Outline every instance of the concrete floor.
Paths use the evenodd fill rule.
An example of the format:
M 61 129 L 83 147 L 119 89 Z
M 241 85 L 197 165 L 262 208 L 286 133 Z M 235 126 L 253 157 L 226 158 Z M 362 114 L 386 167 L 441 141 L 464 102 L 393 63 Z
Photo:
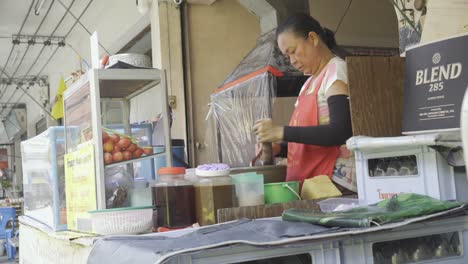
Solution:
M 0 256 L 0 263 L 19 263 L 19 260 L 17 259 L 14 261 L 9 261 L 7 257 L 8 256 Z

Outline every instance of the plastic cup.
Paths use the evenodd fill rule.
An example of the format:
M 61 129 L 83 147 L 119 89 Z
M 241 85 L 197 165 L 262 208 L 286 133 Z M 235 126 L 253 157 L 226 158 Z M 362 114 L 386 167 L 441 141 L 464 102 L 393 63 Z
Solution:
M 238 204 L 238 206 L 252 206 L 264 204 L 264 178 L 262 174 L 257 174 L 254 172 L 250 172 L 252 173 L 247 173 L 232 175 L 232 180 L 235 186 L 235 190 Z

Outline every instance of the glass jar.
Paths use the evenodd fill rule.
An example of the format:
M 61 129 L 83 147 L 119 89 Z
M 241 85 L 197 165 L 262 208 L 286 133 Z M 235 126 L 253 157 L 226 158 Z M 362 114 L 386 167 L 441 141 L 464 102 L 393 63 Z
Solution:
M 194 184 L 195 188 L 195 204 L 197 221 L 201 225 L 209 225 L 217 223 L 217 209 L 230 208 L 234 206 L 234 187 L 228 170 L 221 171 L 217 172 L 211 171 L 208 173 L 204 173 L 203 171 L 197 170 L 196 174 L 198 178 Z
M 194 187 L 192 183 L 184 179 L 185 168 L 181 167 L 163 167 L 158 170 L 159 179 L 152 185 L 153 205 L 153 228 L 156 229 L 159 227 L 176 228 L 180 228 L 190 226 L 195 222 L 194 191 Z

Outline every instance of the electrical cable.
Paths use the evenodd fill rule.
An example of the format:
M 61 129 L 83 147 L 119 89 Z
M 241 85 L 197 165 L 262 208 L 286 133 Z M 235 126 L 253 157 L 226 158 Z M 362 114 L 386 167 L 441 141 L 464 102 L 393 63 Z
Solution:
M 334 33 L 336 37 L 336 33 L 337 34 L 340 27 L 345 17 L 346 16 L 353 1 L 354 0 L 349 0 L 349 1 L 344 13 L 341 18 L 340 21 L 339 21 Z
M 80 19 L 82 16 L 82 14 L 81 14 L 78 19 L 71 11 L 69 12 L 72 17 L 75 18 L 85 31 L 91 36 L 92 34 L 88 28 L 80 21 Z M 99 46 L 108 54 L 110 55 L 111 53 L 103 46 L 101 42 L 98 42 Z M 65 7 L 65 4 L 60 0 L 56 0 L 64 7 Z
M 76 19 L 75 23 L 73 24 L 64 37 L 65 40 L 70 34 L 73 30 L 81 18 L 85 13 L 93 1 L 94 0 L 90 0 L 87 5 L 83 10 L 78 18 L 75 17 Z M 46 109 L 32 96 L 25 90 L 23 88 L 19 87 L 23 92 L 21 96 L 17 99 L 15 105 L 21 100 L 24 95 L 25 94 L 26 94 L 44 110 L 48 115 L 52 117 L 51 113 Z M 50 62 L 54 56 L 57 52 L 60 46 L 57 46 L 53 53 L 51 54 L 46 62 L 40 70 L 36 75 L 36 77 L 39 77 L 42 72 Z M 65 11 L 65 15 L 68 13 L 73 14 L 69 11 L 74 1 L 73 1 L 71 5 L 68 7 L 66 13 Z M 3 111 L 3 109 L 1 113 L 0 111 L 0 115 Z
M 1 68 L 0 78 L 3 74 L 8 78 L 12 78 L 6 72 L 6 68 L 15 48 L 15 43 L 10 50 L 9 54 L 5 63 L 2 69 Z M 35 0 L 32 0 L 27 13 L 24 19 L 18 32 L 18 35 L 20 35 L 28 18 L 33 7 L 34 1 Z M 0 91 L 0 95 L 3 95 L 4 91 L 5 93 L 8 86 L 8 84 L 4 84 Z
M 77 0 L 73 0 L 69 6 L 68 7 L 65 13 L 57 24 L 57 25 L 50 34 L 49 39 L 50 40 L 53 36 L 65 18 L 68 12 L 71 8 L 75 2 Z M 32 69 L 36 64 L 38 60 L 42 54 L 45 49 L 45 47 L 47 46 L 43 45 L 40 51 L 36 57 L 36 58 L 30 66 L 21 82 L 24 81 Z M 1 115 L 1 111 L 0 113 Z M 36 32 L 37 34 L 37 31 Z
M 9 78 L 10 78 L 6 73 L 6 68 L 9 61 L 13 52 L 15 45 L 13 45 L 8 56 L 6 61 L 2 69 L 1 70 L 0 77 L 4 74 Z M 34 1 L 35 0 L 32 0 L 27 13 L 18 32 L 18 35 L 20 35 L 27 19 L 28 18 L 31 11 L 33 7 Z M 4 88 L 6 88 L 5 86 Z
M 65 36 L 64 39 L 66 39 L 72 31 L 79 21 L 84 14 L 86 12 L 93 0 L 90 0 L 87 5 L 78 18 L 76 18 L 76 20 Z M 56 49 L 51 55 L 47 61 L 41 69 L 36 75 L 38 77 L 46 67 L 58 50 L 58 46 Z M 58 0 L 59 2 L 61 1 L 59 0 Z M 72 14 L 71 11 L 70 14 Z
M 68 7 L 69 8 L 65 7 L 66 9 L 65 13 L 64 14 L 60 20 L 57 24 L 56 26 L 50 35 L 49 40 L 53 37 L 54 34 L 57 30 L 67 15 L 70 11 L 71 7 L 72 7 L 76 0 L 73 0 Z M 57 1 L 60 2 L 61 5 L 63 3 L 59 0 Z
M 55 1 L 56 0 L 53 0 L 50 5 L 45 15 L 42 19 L 37 29 L 33 35 L 33 39 L 36 36 L 43 24 L 53 5 Z M 14 78 L 22 63 L 31 46 L 32 45 L 28 45 L 18 65 L 13 73 L 12 75 L 11 73 L 11 78 Z M 0 96 L 0 101 L 4 94 L 3 92 Z M 0 112 L 0 116 L 1 114 L 3 112 Z M 22 31 L 22 28 L 21 29 Z M 21 34 L 21 31 L 20 32 Z M 6 92 L 6 89 L 5 90 Z
M 23 29 L 28 17 L 29 17 L 31 11 L 35 0 L 32 0 L 30 6 L 26 15 L 24 19 L 17 35 L 21 35 L 21 33 Z
M 55 0 L 52 0 L 51 5 L 50 3 L 49 7 L 36 30 L 33 35 L 32 40 L 36 36 L 43 24 L 51 10 Z M 12 73 L 11 78 L 14 78 L 20 67 L 25 57 L 29 50 L 32 45 L 29 45 L 29 43 L 23 55 L 14 72 Z M 10 97 L 7 101 L 8 102 L 10 102 L 13 97 L 18 89 L 18 86 L 12 93 Z M 5 94 L 7 89 L 4 89 L 3 93 L 0 94 L 0 100 L 2 99 Z M 0 116 L 1 116 L 6 108 L 2 108 L 0 111 Z
M 35 37 L 41 28 L 43 24 L 51 10 L 55 0 L 52 0 L 52 1 L 47 10 L 39 25 L 33 35 L 32 40 Z M 25 57 L 29 50 L 32 45 L 28 45 L 18 65 L 15 70 L 11 76 L 11 78 L 14 78 L 20 67 Z M 19 87 L 16 88 L 13 92 L 10 97 L 7 101 L 8 104 L 14 96 Z M 0 100 L 2 99 L 5 94 L 7 89 L 4 89 L 0 95 Z M 0 111 L 0 116 L 1 116 L 6 108 L 2 108 Z M 20 30 L 23 28 L 24 24 L 23 24 Z M 27 76 L 29 72 L 25 74 Z M 22 32 L 20 31 L 18 35 Z M 35 61 L 37 61 L 37 57 Z M 29 11 L 28 14 L 29 16 Z
M 39 77 L 42 72 L 50 62 L 54 56 L 57 52 L 59 48 L 60 47 L 56 47 L 56 48 L 52 54 L 50 55 L 48 59 L 40 70 L 36 75 L 36 77 Z

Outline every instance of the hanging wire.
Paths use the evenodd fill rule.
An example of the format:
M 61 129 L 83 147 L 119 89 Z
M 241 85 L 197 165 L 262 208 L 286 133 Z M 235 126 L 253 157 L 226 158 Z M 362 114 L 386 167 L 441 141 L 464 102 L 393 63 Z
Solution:
M 51 33 L 48 39 L 49 40 L 51 39 L 61 24 L 65 18 L 67 14 L 75 2 L 77 0 L 73 0 L 70 4 L 66 10 L 66 11 Z M 45 49 L 45 47 L 47 46 L 43 45 L 40 51 L 33 62 L 30 66 L 23 78 L 20 82 L 22 82 L 26 79 L 28 75 L 36 64 L 38 60 L 42 54 Z M 23 93 L 19 99 L 18 98 L 17 102 L 23 97 L 24 93 Z M 0 112 L 1 115 L 3 113 L 1 112 Z M 12 107 L 13 108 L 16 104 Z M 37 30 L 36 33 L 38 32 Z
M 70 34 L 73 30 L 81 18 L 85 13 L 93 1 L 94 0 L 90 0 L 87 5 L 81 13 L 79 17 L 77 18 L 74 16 L 76 20 L 75 22 L 69 30 L 64 37 L 65 40 Z M 36 75 L 38 78 L 40 75 L 46 67 L 50 62 L 58 50 L 58 46 L 55 51 L 54 51 L 46 62 L 41 69 Z M 61 1 L 59 0 L 58 0 L 59 2 Z M 72 14 L 71 11 L 70 14 Z
M 52 8 L 53 4 L 54 4 L 55 0 L 53 0 L 49 6 L 49 7 L 46 13 L 42 19 L 34 34 L 33 35 L 33 40 L 34 38 L 37 34 L 42 26 L 49 13 Z M 17 67 L 14 72 L 11 76 L 11 78 L 14 78 L 22 63 L 25 57 L 29 50 L 32 45 L 28 45 Z M 0 100 L 2 99 L 6 91 L 6 88 L 0 96 Z M 15 89 L 12 94 L 12 95 L 8 101 L 9 102 L 14 95 L 16 91 L 16 89 Z M 3 110 L 5 109 L 2 109 L 0 113 L 0 115 L 3 114 Z
M 6 67 L 7 67 L 14 50 L 16 45 L 14 43 L 11 49 L 8 56 L 2 69 L 1 68 L 0 78 L 3 74 L 8 78 L 12 78 L 6 72 Z M 18 32 L 18 35 L 20 35 L 28 18 L 33 7 L 34 0 L 32 0 L 27 13 L 24 19 Z M 6 90 L 8 86 L 7 82 L 6 84 L 4 84 L 0 91 L 0 98 Z
M 13 52 L 15 45 L 13 45 L 11 49 L 7 59 L 2 69 L 1 70 L 0 77 L 4 74 L 9 78 L 10 78 L 5 71 L 6 68 Z M 23 21 L 19 30 L 18 35 L 20 35 L 22 31 L 26 21 L 29 16 L 33 6 L 34 0 L 32 0 L 27 13 Z
M 21 87 L 19 87 L 23 92 L 19 98 L 16 101 L 14 105 L 17 105 L 24 95 L 25 93 L 29 97 L 45 111 L 48 115 L 52 117 L 52 116 L 49 110 L 45 108 L 32 96 L 26 90 Z M 86 12 L 89 7 L 93 1 L 94 0 L 90 0 L 77 19 L 74 15 L 76 19 L 75 23 L 73 24 L 64 37 L 65 40 L 70 34 L 78 23 L 81 18 Z M 36 77 L 40 78 L 40 75 L 53 58 L 57 52 L 60 46 L 57 46 L 53 53 L 51 54 L 46 62 L 40 70 L 36 75 Z M 67 9 L 64 16 L 68 13 L 72 14 L 70 11 L 71 5 L 72 5 L 74 1 L 72 3 Z M 57 26 L 55 30 L 58 28 Z M 0 112 L 0 114 L 4 111 Z
M 344 13 L 343 14 L 336 28 L 334 34 L 335 32 L 335 36 L 336 35 L 344 19 L 348 12 L 353 0 L 349 0 L 349 1 Z
M 32 37 L 33 40 L 37 35 L 37 34 L 41 28 L 49 14 L 55 1 L 56 0 L 53 0 L 49 6 L 45 14 L 37 28 Z M 20 67 L 21 66 L 24 59 L 29 50 L 32 45 L 28 45 L 22 57 L 15 70 L 11 76 L 11 78 L 14 78 Z M 12 93 L 7 101 L 8 104 L 11 100 L 12 100 L 18 89 L 23 89 L 18 86 L 17 87 Z M 4 89 L 0 95 L 0 100 L 2 99 L 5 94 L 7 89 Z M 0 111 L 0 116 L 3 115 L 4 111 L 8 108 L 1 107 L 3 108 Z M 14 106 L 9 109 L 10 112 Z M 40 54 L 39 55 L 35 61 L 37 61 Z M 29 72 L 25 74 L 26 75 L 30 74 L 29 73 Z M 30 69 L 32 68 L 31 66 Z
M 91 32 L 80 20 L 83 14 L 83 12 L 78 18 L 71 12 L 69 12 L 71 16 L 75 19 L 90 36 L 93 34 Z M 98 42 L 99 46 L 108 54 L 110 55 L 111 53 L 103 46 L 101 42 Z M 56 0 L 64 7 L 65 7 L 65 4 L 60 0 Z M 92 1 L 88 4 L 89 7 L 89 5 Z M 87 10 L 87 7 L 86 8 Z
M 414 24 L 414 20 L 413 22 L 406 14 L 402 8 L 405 6 L 403 2 L 401 0 L 400 2 L 402 6 L 400 7 L 396 0 L 389 0 L 392 5 L 397 9 L 403 18 L 413 29 L 420 37 L 422 33 L 418 30 Z

